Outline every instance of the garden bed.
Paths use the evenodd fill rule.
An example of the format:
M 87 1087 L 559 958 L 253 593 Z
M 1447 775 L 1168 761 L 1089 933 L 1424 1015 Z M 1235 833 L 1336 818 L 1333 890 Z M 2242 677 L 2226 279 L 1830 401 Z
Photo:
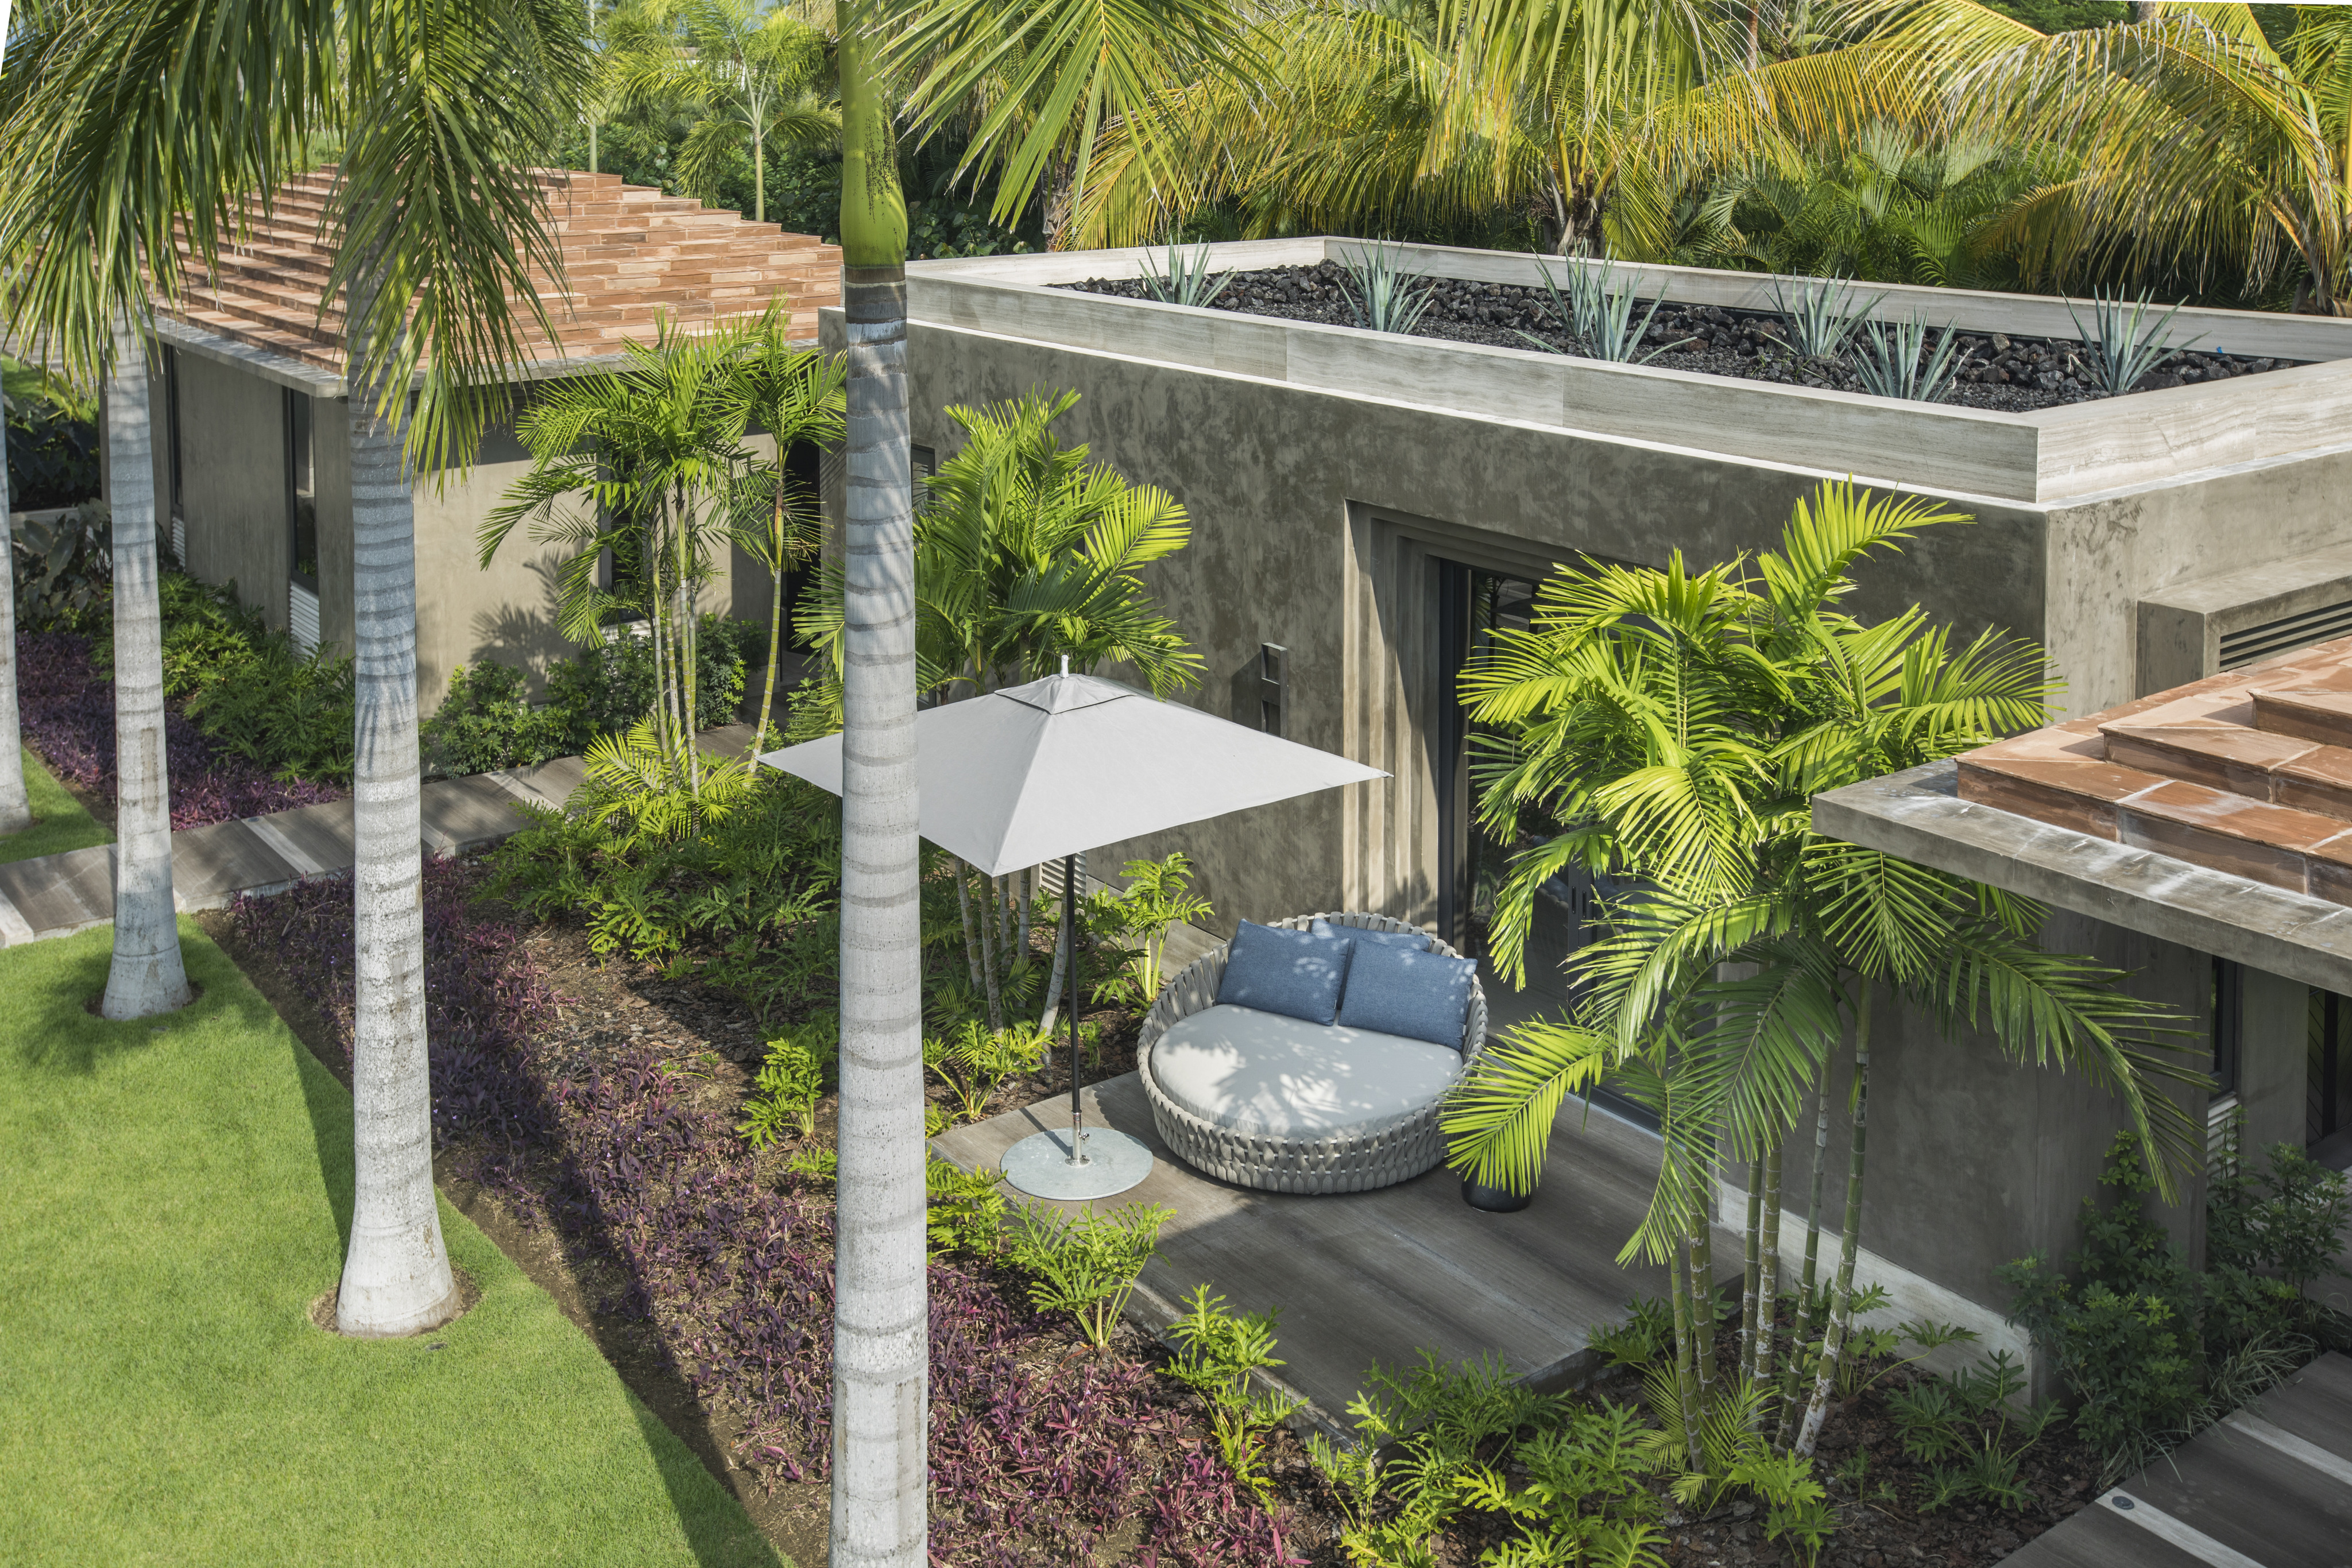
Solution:
M 477 865 L 432 862 L 426 884 L 436 1165 L 446 1192 L 549 1291 L 643 1398 L 745 1502 L 771 1540 L 803 1562 L 822 1561 L 827 1505 L 832 1189 L 789 1170 L 784 1150 L 751 1153 L 735 1131 L 769 1030 L 730 993 L 661 964 L 597 959 L 580 926 L 525 924 L 473 900 L 483 878 Z M 1265 1456 L 1276 1509 L 1261 1508 L 1218 1457 L 1201 1399 L 1160 1375 L 1168 1353 L 1129 1325 L 1097 1354 L 1064 1320 L 1032 1309 L 1018 1274 L 996 1263 L 944 1256 L 933 1261 L 934 1554 L 939 1563 L 1344 1563 L 1340 1500 L 1293 1436 L 1276 1433 Z M 2055 1429 L 2027 1451 L 2018 1473 L 2031 1500 L 2015 1511 L 1968 1501 L 1922 1512 L 1929 1469 L 1905 1457 L 1885 1396 L 1910 1381 L 1901 1370 L 1832 1410 L 1821 1457 L 1840 1531 L 1821 1561 L 1840 1565 L 1990 1563 L 2084 1503 L 2096 1476 L 2093 1457 Z M 348 1075 L 351 1013 L 349 885 L 325 880 L 214 916 L 211 925 L 321 1061 Z M 1795 1562 L 1762 1535 L 1760 1509 L 1727 1499 L 1709 1513 L 1678 1511 L 1651 1477 L 1662 1558 L 1675 1568 Z M 1465 1568 L 1511 1532 L 1501 1516 L 1463 1508 L 1430 1543 L 1437 1563 Z M 988 1114 L 1067 1092 L 1057 1051 L 1042 1071 L 1009 1079 L 982 1108 Z M 1090 1018 L 1106 1038 L 1106 1073 L 1132 1061 L 1132 1015 L 1108 1009 Z M 1622 1375 L 1594 1392 L 1638 1404 L 1639 1381 Z M 816 1145 L 830 1145 L 833 1103 L 818 1104 Z M 1512 1474 L 1506 1439 L 1481 1454 Z
M 16 640 L 16 674 L 23 736 L 56 776 L 101 822 L 112 823 L 116 791 L 116 715 L 112 679 L 91 667 L 92 640 L 69 631 L 18 632 Z M 282 779 L 205 735 L 176 701 L 166 703 L 166 756 L 173 830 L 184 830 L 346 798 L 349 791 L 331 784 Z
M 1849 362 L 1803 359 L 1785 345 L 1779 314 L 1665 301 L 1651 322 L 1641 352 L 1696 338 L 1692 347 L 1668 349 L 1645 362 L 1657 368 L 1857 392 L 1864 390 Z M 1948 402 L 1962 406 L 2019 413 L 2105 397 L 2082 372 L 2079 341 L 1965 331 L 1956 335 L 1955 353 L 1962 364 Z M 1529 350 L 1523 330 L 1570 354 L 1585 353 L 1542 288 L 1433 277 L 1426 279 L 1432 301 L 1416 326 L 1414 336 Z M 1328 262 L 1236 273 L 1211 308 L 1351 328 L 1360 324 L 1347 268 Z M 2171 360 L 2137 384 L 2135 392 L 2229 379 L 2286 367 L 2294 362 L 2191 350 Z M 1150 298 L 1138 280 L 1097 278 L 1058 287 L 1124 298 Z M 1854 284 L 1850 298 L 1860 307 L 1872 299 L 1870 285 Z M 1941 324 L 1931 319 L 1928 347 L 1936 345 Z M 1650 303 L 1642 299 L 1633 309 L 1636 324 Z

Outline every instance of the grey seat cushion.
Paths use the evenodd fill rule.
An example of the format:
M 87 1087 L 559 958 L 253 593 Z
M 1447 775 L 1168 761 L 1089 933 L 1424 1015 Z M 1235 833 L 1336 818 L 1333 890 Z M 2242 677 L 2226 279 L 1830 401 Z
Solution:
M 1313 1024 L 1289 1016 L 1220 1003 L 1183 1019 L 1169 1030 L 1150 1053 L 1150 1075 L 1169 1101 L 1203 1121 L 1244 1134 L 1312 1138 L 1363 1129 L 1426 1109 L 1443 1096 L 1462 1071 L 1458 1050 L 1368 1030 Z

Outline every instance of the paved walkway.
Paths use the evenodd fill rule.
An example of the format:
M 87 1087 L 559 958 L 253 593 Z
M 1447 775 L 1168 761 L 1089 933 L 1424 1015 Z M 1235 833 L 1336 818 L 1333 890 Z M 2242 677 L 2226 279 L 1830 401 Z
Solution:
M 241 894 L 278 892 L 305 878 L 347 870 L 354 862 L 352 805 L 348 800 L 173 832 L 173 845 L 175 904 L 182 913 L 224 907 Z M 423 844 L 429 852 L 452 854 L 497 843 L 530 824 L 516 803 L 560 810 L 585 777 L 584 760 L 574 756 L 530 768 L 427 782 L 422 791 Z M 115 844 L 107 844 L 0 865 L 0 946 L 66 936 L 112 919 Z M 751 726 L 738 725 L 705 732 L 701 744 L 714 753 L 740 752 L 751 740 Z
M 2004 1561 L 2017 1568 L 2331 1568 L 2352 1562 L 2352 1360 L 2331 1353 L 2204 1432 Z

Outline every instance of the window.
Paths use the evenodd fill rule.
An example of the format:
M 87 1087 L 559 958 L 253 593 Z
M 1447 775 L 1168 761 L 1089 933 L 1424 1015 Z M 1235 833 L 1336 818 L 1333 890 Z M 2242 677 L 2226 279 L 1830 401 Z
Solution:
M 2214 1082 L 2213 1094 L 2217 1097 L 2235 1094 L 2238 1089 L 2243 1022 L 2243 972 L 2242 965 L 2218 957 L 2213 960 L 2213 1001 L 2210 1069 Z
M 289 572 L 294 581 L 315 595 L 318 591 L 318 538 L 312 446 L 312 408 L 309 395 L 288 388 L 283 393 L 286 429 Z
M 184 442 L 176 349 L 166 347 L 163 351 L 164 398 L 167 430 L 168 513 L 175 522 L 184 520 Z

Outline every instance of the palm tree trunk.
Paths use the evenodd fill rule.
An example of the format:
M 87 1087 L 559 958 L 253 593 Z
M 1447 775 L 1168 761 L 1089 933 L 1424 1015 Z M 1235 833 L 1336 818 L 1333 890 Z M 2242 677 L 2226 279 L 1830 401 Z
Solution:
M 997 936 L 999 927 L 1002 902 L 998 891 L 998 880 L 993 876 L 984 874 L 982 880 L 989 893 L 979 913 L 985 990 L 990 1025 L 992 1031 L 1001 1031 L 1003 1026 Z
M 13 546 L 9 515 L 11 499 L 7 486 L 5 415 L 0 413 L 0 834 L 12 833 L 33 825 L 24 771 L 16 679 L 15 613 L 13 586 Z
M 1828 1143 L 1829 1101 L 1833 1078 L 1832 1061 L 1825 1059 L 1819 1092 L 1807 1214 L 1807 1237 L 1796 1317 L 1791 1331 L 1791 1351 L 1783 1382 L 1780 1427 L 1775 1446 L 1785 1449 L 1793 1439 L 1797 1415 L 1797 1379 L 1801 1372 L 1798 1363 L 1807 1345 L 1812 1327 L 1812 1304 L 1817 1284 L 1817 1266 Z
M 1760 1262 L 1760 1244 L 1762 1160 L 1760 1155 L 1750 1163 L 1744 1239 L 1742 1322 L 1739 1333 L 1739 1374 L 1743 1379 L 1752 1376 L 1755 1359 Z
M 1814 1451 L 1852 1318 L 1853 1283 L 1857 1251 L 1864 1169 L 1870 1018 L 1873 987 L 1864 979 L 1857 1005 L 1853 1097 L 1851 1123 L 1850 1162 L 1835 1296 L 1814 1388 L 1793 1451 L 1810 1457 Z
M 837 66 L 843 110 L 843 293 L 847 340 L 844 655 L 844 835 L 841 898 L 841 1029 L 830 1563 L 833 1568 L 926 1568 L 929 1356 L 921 1017 L 912 503 L 906 378 L 905 206 L 898 186 L 891 113 L 876 60 L 875 7 L 840 0 Z
M 1704 1470 L 1705 1457 L 1701 1440 L 1702 1424 L 1696 1398 L 1693 1348 L 1694 1314 L 1685 1284 L 1683 1246 L 1678 1243 L 1669 1249 L 1670 1292 L 1674 1317 L 1676 1389 L 1681 1406 L 1685 1441 L 1685 1453 L 1691 1470 Z
M 173 1010 L 191 1000 L 179 943 L 174 906 L 161 640 L 160 570 L 154 530 L 154 494 L 145 342 L 125 310 L 113 324 L 113 364 L 105 396 L 107 457 L 112 529 L 118 797 L 113 955 L 100 1011 L 109 1019 L 131 1019 Z
M 386 409 L 382 382 L 354 377 L 350 401 L 354 589 L 355 716 L 353 793 L 355 1020 L 352 1053 L 355 1166 L 350 1242 L 337 1301 L 337 1327 L 345 1334 L 376 1338 L 418 1332 L 453 1318 L 460 1302 L 439 1228 L 433 1174 L 421 893 L 421 789 L 415 668 L 416 621 L 414 506 L 404 455 L 406 389 L 396 389 Z M 367 361 L 358 333 L 367 315 L 362 287 L 355 287 L 349 319 L 354 332 L 349 361 L 357 372 Z
M 1033 907 L 1038 892 L 1040 873 L 1038 868 L 1034 867 L 1016 874 L 1016 896 L 1018 903 L 1017 954 L 1025 958 L 1031 953 Z
M 692 520 L 683 482 L 678 486 L 676 539 L 677 599 L 674 614 L 678 640 L 683 735 L 690 793 L 699 800 L 700 778 L 697 687 L 698 684 L 698 663 L 695 640 L 695 616 L 688 571 L 688 539 Z
M 1758 1384 L 1769 1386 L 1776 1348 L 1774 1333 L 1780 1274 L 1780 1236 L 1782 1194 L 1783 1141 L 1777 1137 L 1767 1148 L 1761 1166 L 1765 1209 L 1760 1228 L 1758 1302 L 1751 1375 Z M 1759 1421 L 1764 1406 L 1759 1406 Z
M 1703 1200 L 1693 1208 L 1691 1223 L 1691 1281 L 1696 1398 L 1703 1420 L 1715 1407 L 1717 1318 L 1712 1249 L 1711 1205 Z M 1712 1166 L 1706 1167 L 1702 1185 L 1713 1187 Z
M 774 552 L 772 569 L 772 615 L 760 716 L 751 748 L 755 756 L 768 733 L 780 658 L 786 553 L 784 493 L 782 486 L 782 454 L 779 454 L 776 493 L 772 521 L 772 547 Z
M 972 869 L 958 857 L 951 861 L 957 888 L 964 948 L 966 952 L 971 982 L 976 992 L 984 986 L 979 942 L 972 914 L 970 883 Z

